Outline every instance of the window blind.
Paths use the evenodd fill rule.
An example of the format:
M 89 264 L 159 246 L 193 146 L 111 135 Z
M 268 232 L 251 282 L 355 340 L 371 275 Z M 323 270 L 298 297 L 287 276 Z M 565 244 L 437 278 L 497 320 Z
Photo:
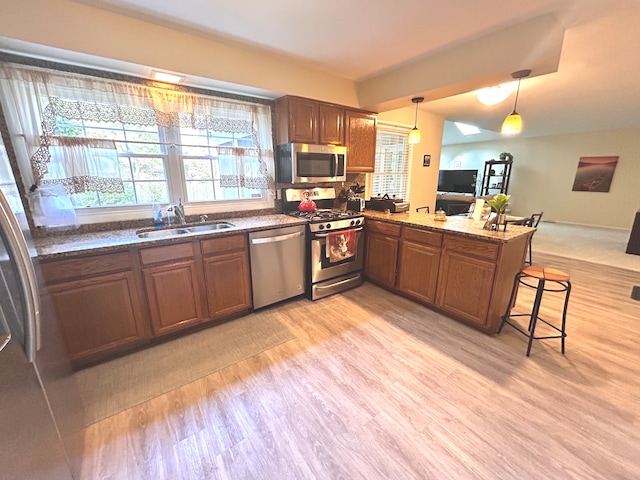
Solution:
M 409 165 L 411 154 L 411 146 L 408 142 L 408 129 L 389 126 L 379 125 L 377 132 L 375 166 L 372 181 L 372 196 L 381 196 L 385 194 L 402 199 L 408 199 L 408 187 Z

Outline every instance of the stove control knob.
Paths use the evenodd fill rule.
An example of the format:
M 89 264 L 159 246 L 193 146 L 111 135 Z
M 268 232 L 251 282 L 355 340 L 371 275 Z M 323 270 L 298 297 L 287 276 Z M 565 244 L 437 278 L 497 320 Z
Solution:
M 356 225 L 359 225 L 361 222 L 361 220 L 359 219 L 355 221 Z
M 324 229 L 324 225 L 320 224 L 319 227 L 320 230 L 323 230 Z
M 355 223 L 354 220 L 351 220 L 350 225 L 353 226 L 354 226 Z
M 331 224 L 329 222 L 326 226 L 327 229 L 330 229 L 331 228 Z

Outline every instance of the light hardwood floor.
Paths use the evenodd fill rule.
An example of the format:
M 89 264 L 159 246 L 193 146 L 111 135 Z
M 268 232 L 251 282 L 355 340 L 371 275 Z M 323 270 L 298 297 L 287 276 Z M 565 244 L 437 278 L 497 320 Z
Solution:
M 640 303 L 629 298 L 631 286 L 640 283 L 639 273 L 538 253 L 535 262 L 553 264 L 571 274 L 574 287 L 568 313 L 566 356 L 560 355 L 558 339 L 534 342 L 531 357 L 525 357 L 526 339 L 509 327 L 493 338 L 370 284 L 314 302 L 298 300 L 276 307 L 280 320 L 295 334 L 296 339 L 88 427 L 85 433 L 85 456 L 82 466 L 82 479 L 540 479 L 640 479 Z M 560 300 L 550 296 L 543 301 L 543 317 L 552 319 Z M 515 309 L 522 310 L 532 295 L 523 291 Z

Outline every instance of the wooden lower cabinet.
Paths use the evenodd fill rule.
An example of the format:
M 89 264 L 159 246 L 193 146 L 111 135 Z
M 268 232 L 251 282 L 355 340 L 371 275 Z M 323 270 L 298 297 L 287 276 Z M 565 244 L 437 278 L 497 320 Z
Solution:
M 130 270 L 111 273 L 100 273 L 130 263 L 128 252 L 71 260 L 66 260 L 42 264 L 43 275 L 47 284 L 42 300 L 51 308 L 60 326 L 69 357 L 76 365 L 104 358 L 109 352 L 122 351 L 145 342 L 148 337 L 143 306 L 140 299 L 140 293 L 134 273 Z M 84 278 L 71 279 L 75 276 Z
M 397 258 L 398 260 L 400 227 L 382 222 L 374 221 L 367 221 L 366 226 L 367 233 L 366 240 L 365 275 L 367 279 L 377 284 L 390 288 L 395 288 Z
M 189 327 L 249 312 L 252 308 L 249 264 L 246 234 L 200 239 L 155 246 L 129 249 L 121 252 L 41 262 L 44 281 L 43 308 L 57 318 L 69 356 L 75 366 L 82 366 L 109 358 L 152 342 L 154 338 L 178 332 Z
M 143 269 L 144 278 L 152 328 L 155 335 L 170 333 L 205 320 L 203 313 L 202 298 L 199 278 L 194 259 Z
M 491 298 L 495 268 L 493 263 L 466 255 L 460 252 L 445 250 L 442 260 L 438 285 L 438 295 L 436 305 L 442 309 L 477 325 L 485 328 L 487 321 L 487 314 Z
M 216 319 L 249 310 L 252 306 L 251 295 L 249 263 L 247 252 L 246 237 L 242 235 L 223 237 L 224 238 L 203 240 L 201 246 L 204 257 L 203 261 L 208 309 L 208 314 L 211 319 Z
M 421 301 L 431 304 L 435 303 L 436 289 L 437 285 L 440 260 L 440 252 L 441 234 L 426 232 L 408 228 L 404 228 L 400 248 L 400 254 L 398 262 L 398 268 L 397 289 L 406 294 Z
M 367 280 L 444 312 L 489 334 L 495 333 L 507 306 L 514 276 L 524 263 L 530 233 L 502 242 L 468 236 L 452 232 L 421 229 L 397 222 L 393 223 L 366 218 L 367 248 L 365 271 Z

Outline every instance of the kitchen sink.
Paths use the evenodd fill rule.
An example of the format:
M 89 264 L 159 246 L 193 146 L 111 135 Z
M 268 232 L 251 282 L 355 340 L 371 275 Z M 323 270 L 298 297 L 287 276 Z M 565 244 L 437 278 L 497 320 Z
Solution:
M 187 228 L 172 228 L 170 229 L 162 229 L 150 231 L 140 232 L 136 234 L 140 238 L 159 238 L 179 235 L 191 233 Z
M 195 225 L 196 226 L 187 226 L 174 228 L 162 229 L 139 232 L 136 234 L 140 238 L 161 238 L 175 236 L 192 233 L 210 232 L 222 230 L 234 227 L 233 224 L 226 222 L 219 222 L 219 223 Z
M 222 230 L 234 227 L 234 225 L 230 223 L 226 222 L 222 222 L 218 223 L 210 224 L 205 224 L 188 227 L 189 232 L 204 232 L 211 231 Z

